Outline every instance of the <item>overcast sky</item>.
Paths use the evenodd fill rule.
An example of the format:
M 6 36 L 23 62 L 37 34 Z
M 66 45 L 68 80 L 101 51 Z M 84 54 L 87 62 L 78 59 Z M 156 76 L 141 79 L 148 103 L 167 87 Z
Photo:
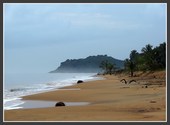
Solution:
M 149 43 L 154 46 L 158 46 L 162 42 L 166 41 L 166 4 L 90 4 L 20 4 L 16 4 L 8 3 L 4 5 L 4 26 L 5 70 L 7 73 L 24 72 L 48 72 L 57 68 L 61 63 L 67 59 L 71 59 L 84 58 L 91 55 L 102 55 L 106 54 L 115 58 L 123 60 L 129 57 L 130 51 L 134 49 L 140 52 L 142 47 Z

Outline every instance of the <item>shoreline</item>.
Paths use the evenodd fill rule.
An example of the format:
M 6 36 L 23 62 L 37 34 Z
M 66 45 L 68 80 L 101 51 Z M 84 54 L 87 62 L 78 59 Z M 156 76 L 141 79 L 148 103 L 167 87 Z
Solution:
M 81 90 L 78 88 L 73 89 L 75 88 L 71 88 L 76 85 L 78 84 L 76 83 L 71 83 L 71 85 L 67 85 L 62 87 L 55 88 L 49 89 L 51 90 L 46 90 L 31 94 L 18 97 L 19 98 L 21 98 L 21 100 L 24 100 L 25 97 L 34 95 L 39 94 L 46 93 L 56 91 L 68 90 L 66 91 L 71 90 L 69 91 L 74 90 Z M 87 83 L 93 81 L 103 80 L 103 78 L 101 76 L 93 75 L 89 77 L 93 77 L 93 79 L 88 80 L 90 79 L 86 79 L 85 78 L 84 83 Z
M 23 97 L 28 96 L 32 96 L 32 95 L 44 93 L 49 92 L 61 90 L 64 90 L 64 87 L 68 87 L 73 86 L 77 84 L 76 82 L 79 80 L 82 80 L 81 78 L 79 79 L 78 78 L 74 80 L 74 81 L 75 82 L 71 81 L 67 84 L 69 85 L 65 84 L 62 86 L 56 87 L 54 86 L 53 88 L 49 89 L 46 90 L 46 89 L 39 91 L 35 92 L 37 91 L 33 91 L 33 93 L 28 92 L 26 93 L 24 94 L 26 95 L 17 96 L 4 99 L 4 104 L 7 103 L 4 110 L 8 110 L 19 109 L 17 108 L 21 109 L 25 109 L 23 108 L 25 107 L 21 108 L 20 104 L 21 106 L 23 102 L 24 104 L 23 100 L 24 101 Z M 104 79 L 103 78 L 99 76 L 96 75 L 97 73 L 96 74 L 88 76 L 89 77 L 85 78 L 83 76 L 83 81 L 86 82 L 100 80 Z M 53 83 L 49 83 L 47 84 L 51 84 Z M 15 91 L 18 92 L 18 91 L 19 90 Z M 12 106 L 13 104 L 15 106 Z M 86 75 L 84 76 L 86 77 Z M 10 104 L 11 106 L 9 106 Z
M 136 83 L 126 84 L 119 82 L 123 78 L 128 80 L 132 79 L 127 76 L 123 75 L 118 75 L 114 76 L 106 75 L 104 80 L 91 81 L 80 84 L 75 85 L 66 87 L 63 88 L 66 90 L 47 92 L 23 97 L 23 100 L 41 100 L 48 101 L 79 102 L 89 102 L 89 105 L 79 106 L 52 107 L 46 108 L 24 109 L 8 110 L 4 111 L 4 120 L 7 121 L 166 121 L 166 94 L 165 92 L 166 86 L 162 85 L 159 85 L 161 80 L 164 80 L 165 71 L 159 73 L 157 79 L 151 78 L 153 74 L 146 76 L 143 74 L 140 76 L 132 78 L 141 84 Z M 147 83 L 154 84 L 152 85 L 147 85 L 149 87 L 145 88 L 146 84 L 143 80 L 144 77 Z M 66 89 L 74 89 L 70 91 Z M 81 89 L 79 90 L 73 90 L 75 89 Z M 15 116 L 11 115 L 15 113 Z

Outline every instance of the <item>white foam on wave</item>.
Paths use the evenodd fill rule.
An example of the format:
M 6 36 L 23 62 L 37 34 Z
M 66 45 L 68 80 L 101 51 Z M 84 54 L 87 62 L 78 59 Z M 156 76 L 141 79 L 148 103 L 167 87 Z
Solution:
M 24 103 L 17 105 L 13 105 L 13 107 L 11 106 L 6 108 L 5 110 L 18 109 L 23 108 L 21 109 L 25 109 L 40 108 L 55 107 L 56 103 L 57 102 L 59 101 L 49 101 L 35 100 L 24 100 Z M 66 106 L 82 106 L 90 104 L 89 102 L 64 102 Z
M 5 90 L 4 108 L 5 110 L 16 109 L 23 108 L 19 105 L 21 105 L 25 102 L 23 101 L 22 101 L 20 97 L 24 96 L 31 95 L 44 92 L 49 91 L 55 90 L 63 87 L 70 86 L 76 84 L 78 80 L 89 81 L 100 79 L 99 77 L 94 77 L 91 75 L 83 76 L 79 76 L 79 75 L 77 76 L 73 76 L 72 78 L 64 79 L 65 80 L 50 81 L 47 83 L 35 84 L 32 86 L 26 86 L 23 88 L 16 88 L 18 89 L 15 89 L 19 91 L 15 91 L 11 92 L 10 90 Z
M 23 108 L 19 106 L 25 103 L 20 99 L 22 98 L 7 98 L 9 99 L 4 99 L 4 110 L 18 109 Z

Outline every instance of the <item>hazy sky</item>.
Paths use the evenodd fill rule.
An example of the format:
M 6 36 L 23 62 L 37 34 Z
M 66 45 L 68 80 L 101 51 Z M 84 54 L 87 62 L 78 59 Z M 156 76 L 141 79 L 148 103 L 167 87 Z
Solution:
M 24 72 L 48 72 L 57 68 L 61 62 L 67 59 L 82 58 L 92 55 L 106 54 L 115 58 L 124 60 L 129 57 L 130 50 L 136 49 L 139 53 L 146 44 L 150 44 L 157 47 L 162 42 L 166 41 L 166 4 L 90 4 L 20 4 L 8 4 L 4 4 L 4 34 L 5 70 L 7 73 Z

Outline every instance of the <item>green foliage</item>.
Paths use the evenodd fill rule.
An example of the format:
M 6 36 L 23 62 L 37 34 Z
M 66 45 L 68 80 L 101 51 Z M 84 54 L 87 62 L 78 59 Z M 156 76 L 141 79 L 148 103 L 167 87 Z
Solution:
M 160 46 L 155 48 L 153 51 L 154 51 L 155 62 L 157 67 L 164 68 L 166 67 L 166 43 L 165 42 L 161 44 L 160 45 Z
M 161 44 L 158 47 L 152 48 L 152 46 L 148 44 L 149 45 L 147 45 L 142 49 L 144 61 L 145 66 L 144 70 L 152 70 L 165 69 L 166 67 L 166 44 L 165 42 Z
M 153 67 L 154 60 L 154 56 L 153 53 L 154 55 L 152 47 L 149 43 L 148 45 L 144 46 L 146 47 L 143 47 L 141 51 L 143 52 L 143 57 L 145 61 L 144 63 L 145 65 L 145 70 L 151 70 Z
M 103 60 L 105 61 L 102 61 L 99 67 L 103 69 L 105 74 L 110 74 L 110 75 L 114 72 L 115 68 L 115 64 L 112 63 L 107 60 Z
M 102 61 L 99 67 L 103 69 L 103 70 L 107 70 L 108 64 L 108 60 L 103 60 L 105 61 Z
M 130 59 L 125 59 L 125 69 L 126 71 L 130 71 L 131 72 L 131 76 L 133 76 L 133 72 L 136 71 L 146 71 L 150 70 L 151 71 L 155 70 L 164 69 L 166 68 L 166 44 L 165 42 L 163 43 L 158 46 L 154 48 L 153 47 L 153 46 L 149 44 L 144 47 L 141 49 L 141 53 L 139 53 L 135 50 L 132 50 L 130 54 Z
M 133 76 L 133 72 L 137 69 L 138 60 L 139 54 L 136 50 L 132 50 L 130 54 L 130 59 L 126 59 L 125 62 L 125 69 L 131 72 L 131 76 Z

